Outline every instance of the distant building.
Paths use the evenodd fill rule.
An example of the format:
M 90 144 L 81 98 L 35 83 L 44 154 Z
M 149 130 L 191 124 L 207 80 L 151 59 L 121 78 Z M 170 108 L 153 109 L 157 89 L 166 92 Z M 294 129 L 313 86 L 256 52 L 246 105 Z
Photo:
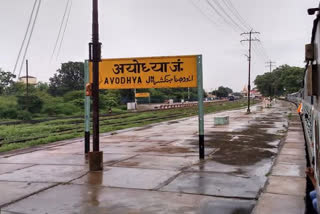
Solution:
M 217 97 L 218 96 L 214 95 L 210 92 L 209 91 L 207 98 L 212 99 L 216 99 Z
M 28 84 L 32 85 L 36 85 L 37 83 L 37 78 L 32 76 L 28 76 Z M 25 84 L 27 83 L 27 76 L 23 76 L 19 78 L 19 82 L 21 82 Z
M 247 97 L 248 93 L 247 86 L 245 85 L 242 90 L 241 92 L 240 92 L 243 97 Z
M 258 97 L 262 97 L 261 93 L 259 92 L 257 88 L 253 88 L 250 92 L 250 97 L 253 98 Z M 247 97 L 248 97 L 248 91 L 247 86 L 244 86 L 244 87 L 241 92 L 242 96 Z

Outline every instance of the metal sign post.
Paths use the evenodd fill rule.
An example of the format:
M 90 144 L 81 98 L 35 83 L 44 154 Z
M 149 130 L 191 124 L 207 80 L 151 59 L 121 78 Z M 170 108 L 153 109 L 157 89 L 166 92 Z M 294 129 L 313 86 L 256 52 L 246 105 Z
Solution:
M 85 154 L 87 155 L 89 153 L 90 149 L 90 100 L 91 102 L 90 96 L 87 96 L 85 93 Z M 87 59 L 84 64 L 84 82 L 85 92 L 86 94 L 86 88 L 90 81 L 89 80 L 89 63 Z
M 200 160 L 204 160 L 205 156 L 204 139 L 204 112 L 203 99 L 204 95 L 203 90 L 203 83 L 202 64 L 202 55 L 198 55 L 197 58 L 197 79 L 198 99 L 198 106 L 199 134 L 199 156 Z

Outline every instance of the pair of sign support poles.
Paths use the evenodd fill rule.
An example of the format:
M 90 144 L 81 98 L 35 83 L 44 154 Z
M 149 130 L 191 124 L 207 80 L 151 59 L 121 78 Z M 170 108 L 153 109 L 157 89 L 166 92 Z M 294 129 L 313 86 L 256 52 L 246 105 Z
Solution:
M 205 157 L 204 136 L 204 109 L 203 100 L 204 96 L 203 85 L 202 59 L 202 55 L 198 55 L 196 57 L 197 77 L 197 81 L 198 103 L 198 114 L 199 136 L 199 157 L 202 161 Z M 90 150 L 90 107 L 91 101 L 90 96 L 86 96 L 86 93 L 85 95 L 85 148 L 85 154 L 87 154 Z M 90 83 L 89 64 L 88 60 L 86 60 L 84 64 L 84 82 L 85 88 L 88 83 Z M 104 71 L 99 71 L 102 72 Z

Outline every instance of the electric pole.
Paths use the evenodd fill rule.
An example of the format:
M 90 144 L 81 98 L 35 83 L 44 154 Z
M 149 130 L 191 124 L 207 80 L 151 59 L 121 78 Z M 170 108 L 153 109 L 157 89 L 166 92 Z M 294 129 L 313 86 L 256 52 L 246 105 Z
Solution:
M 241 34 L 241 36 L 249 36 L 249 38 L 239 41 L 242 42 L 249 42 L 249 51 L 248 49 L 249 54 L 248 59 L 249 63 L 248 70 L 248 103 L 247 112 L 249 115 L 250 111 L 250 100 L 251 82 L 250 78 L 251 72 L 251 62 L 252 58 L 251 54 L 252 42 L 260 42 L 260 40 L 256 38 L 252 38 L 252 35 L 257 34 L 261 34 L 258 32 L 254 32 L 252 29 L 250 32 L 246 32 Z
M 271 61 L 266 62 L 266 67 L 269 67 L 270 69 L 270 74 L 272 71 L 272 67 L 273 67 L 277 66 L 274 64 L 277 62 L 274 62 L 270 60 Z
M 101 60 L 101 44 L 99 41 L 99 30 L 98 7 L 98 0 L 93 0 L 92 23 L 92 43 L 89 43 L 89 59 L 92 64 L 93 80 L 92 86 L 93 110 L 93 152 L 89 152 L 89 165 L 90 171 L 99 171 L 103 170 L 103 153 L 99 151 L 99 64 Z

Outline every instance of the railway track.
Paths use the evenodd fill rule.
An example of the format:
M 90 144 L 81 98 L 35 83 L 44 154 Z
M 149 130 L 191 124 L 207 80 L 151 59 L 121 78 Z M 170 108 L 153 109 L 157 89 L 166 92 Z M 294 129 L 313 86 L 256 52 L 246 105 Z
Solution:
M 162 117 L 156 116 L 147 117 L 139 119 L 120 122 L 116 121 L 113 121 L 109 119 L 101 120 L 102 121 L 109 121 L 105 123 L 100 123 L 100 128 L 102 128 L 108 126 L 113 126 L 113 128 L 116 128 L 120 126 L 132 125 L 139 124 L 151 121 L 158 120 L 165 120 L 173 118 L 177 118 L 182 117 L 187 115 L 183 113 L 179 113 L 181 114 L 170 114 L 166 116 Z M 62 129 L 54 131 L 51 132 L 50 136 L 54 136 L 70 134 L 75 133 L 80 133 L 84 132 L 84 130 L 83 126 L 76 126 L 78 127 Z M 0 139 L 0 145 L 4 144 L 25 143 L 31 141 L 47 138 L 48 138 L 48 135 L 42 135 L 42 136 L 27 138 L 9 141 L 5 141 L 5 139 Z M 118 120 L 119 119 L 127 118 L 129 117 L 123 117 L 119 118 L 115 118 Z M 83 125 L 83 120 L 82 123 Z

